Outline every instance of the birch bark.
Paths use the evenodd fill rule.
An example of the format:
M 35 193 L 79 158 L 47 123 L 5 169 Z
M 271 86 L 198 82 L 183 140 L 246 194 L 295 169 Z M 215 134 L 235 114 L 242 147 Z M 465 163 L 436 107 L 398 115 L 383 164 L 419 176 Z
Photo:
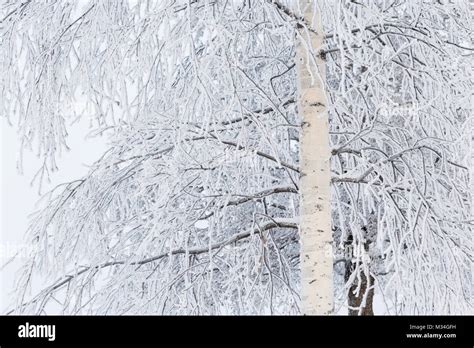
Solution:
M 306 40 L 301 40 L 297 48 L 296 61 L 298 76 L 299 98 L 298 105 L 303 123 L 300 147 L 300 159 L 302 174 L 300 182 L 300 200 L 301 218 L 300 222 L 301 258 L 301 272 L 302 312 L 306 315 L 318 315 L 331 314 L 333 310 L 333 293 L 332 274 L 333 270 L 331 217 L 330 202 L 330 156 L 327 109 L 327 103 L 323 83 L 325 76 L 325 63 L 323 59 L 315 54 L 313 59 L 304 42 L 308 42 L 316 53 L 323 43 L 323 34 L 321 21 L 318 12 L 314 18 L 312 0 L 300 0 L 300 6 L 307 23 L 313 23 L 315 33 L 300 29 L 300 36 Z

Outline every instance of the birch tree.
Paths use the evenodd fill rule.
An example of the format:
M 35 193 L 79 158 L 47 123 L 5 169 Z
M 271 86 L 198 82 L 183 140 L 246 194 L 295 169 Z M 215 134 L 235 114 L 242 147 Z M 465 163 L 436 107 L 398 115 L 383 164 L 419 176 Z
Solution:
M 68 127 L 77 118 L 88 118 L 92 135 L 107 137 L 109 148 L 84 177 L 58 186 L 45 193 L 25 237 L 36 249 L 18 274 L 17 297 L 10 313 L 129 314 L 296 314 L 331 313 L 345 306 L 352 315 L 372 314 L 374 293 L 386 300 L 388 313 L 406 314 L 465 313 L 472 311 L 470 284 L 472 273 L 472 197 L 469 189 L 471 122 L 472 61 L 471 20 L 467 3 L 459 1 L 321 1 L 221 0 L 111 1 L 5 1 L 0 1 L 0 113 L 17 128 L 23 151 L 35 151 L 43 163 L 33 179 L 42 192 L 59 156 L 67 156 Z M 50 284 L 38 290 L 36 285 L 41 280 Z
M 301 114 L 302 128 L 300 136 L 301 166 L 300 194 L 301 198 L 300 219 L 301 256 L 302 312 L 308 314 L 330 314 L 333 310 L 333 291 L 332 276 L 333 270 L 332 249 L 332 239 L 330 201 L 330 156 L 328 119 L 326 107 L 327 103 L 324 85 L 325 73 L 325 63 L 314 51 L 322 49 L 323 39 L 323 30 L 319 10 L 312 5 L 312 1 L 300 1 L 300 17 L 307 23 L 312 23 L 311 31 L 306 27 L 302 26 L 299 32 L 301 36 L 306 38 L 299 43 L 296 57 L 298 69 L 297 77 L 299 85 L 299 109 Z

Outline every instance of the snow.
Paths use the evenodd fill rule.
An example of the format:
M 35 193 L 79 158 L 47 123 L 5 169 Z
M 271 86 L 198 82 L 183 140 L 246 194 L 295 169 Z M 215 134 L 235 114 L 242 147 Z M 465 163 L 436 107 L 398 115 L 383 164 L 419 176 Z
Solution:
M 198 220 L 194 225 L 196 229 L 204 230 L 208 228 L 209 228 L 209 220 Z
M 3 257 L 15 249 L 33 249 L 39 261 L 21 257 L 0 270 L 2 287 L 16 293 L 2 291 L 0 311 L 32 284 L 32 295 L 47 299 L 60 293 L 66 301 L 62 306 L 48 299 L 47 312 L 110 314 L 301 314 L 299 248 L 300 162 L 300 120 L 294 59 L 295 45 L 306 47 L 309 56 L 318 52 L 303 33 L 312 26 L 302 21 L 301 35 L 294 35 L 298 8 L 290 1 L 281 1 L 288 11 L 282 12 L 271 1 L 220 3 L 178 1 L 172 3 L 132 1 L 89 7 L 78 0 L 73 10 L 67 2 L 30 2 L 18 17 L 14 10 L 0 31 L 2 41 L 0 89 L 1 141 L 1 237 Z M 398 7 L 375 1 L 365 6 L 321 1 L 313 9 L 321 9 L 326 39 L 324 51 L 331 148 L 332 200 L 333 250 L 323 251 L 336 261 L 344 255 L 353 267 L 347 282 L 338 265 L 334 272 L 336 313 L 347 313 L 347 290 L 370 273 L 375 279 L 375 312 L 382 314 L 466 314 L 473 310 L 468 302 L 472 272 L 472 134 L 471 77 L 470 32 L 464 25 L 471 17 L 466 3 L 441 8 L 435 4 L 404 1 Z M 71 291 L 67 293 L 47 287 L 64 278 Z M 36 205 L 38 189 L 44 192 L 66 182 Z M 26 313 L 42 312 L 37 301 L 23 308 Z M 24 175 L 18 175 L 16 165 L 22 157 Z M 85 138 L 90 132 L 104 136 Z M 13 276 L 20 281 L 14 288 Z M 320 77 L 314 68 L 312 78 Z

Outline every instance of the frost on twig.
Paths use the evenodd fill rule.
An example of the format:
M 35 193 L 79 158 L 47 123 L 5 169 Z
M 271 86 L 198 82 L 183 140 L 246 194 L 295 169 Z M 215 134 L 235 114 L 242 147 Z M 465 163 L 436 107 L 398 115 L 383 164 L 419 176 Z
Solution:
M 95 132 L 108 137 L 109 149 L 85 176 L 45 194 L 41 208 L 32 219 L 26 238 L 36 249 L 20 272 L 17 285 L 19 295 L 12 307 L 14 313 L 63 313 L 139 314 L 300 314 L 298 217 L 300 120 L 296 106 L 295 46 L 300 39 L 295 30 L 310 31 L 315 27 L 301 18 L 293 1 L 151 1 L 147 2 L 61 1 L 6 1 L 0 5 L 0 114 L 17 127 L 23 151 L 33 150 L 43 161 L 36 181 L 41 183 L 56 166 L 56 158 L 67 149 L 68 127 L 77 118 L 87 118 Z M 473 86 L 468 4 L 384 0 L 373 3 L 318 1 L 325 32 L 324 47 L 313 47 L 305 41 L 309 57 L 324 55 L 331 145 L 333 250 L 337 306 L 346 306 L 348 297 L 361 307 L 354 312 L 362 312 L 374 289 L 382 289 L 391 314 L 467 313 L 470 308 L 470 282 L 473 257 L 469 151 L 470 94 Z M 39 278 L 51 284 L 40 291 L 31 287 Z

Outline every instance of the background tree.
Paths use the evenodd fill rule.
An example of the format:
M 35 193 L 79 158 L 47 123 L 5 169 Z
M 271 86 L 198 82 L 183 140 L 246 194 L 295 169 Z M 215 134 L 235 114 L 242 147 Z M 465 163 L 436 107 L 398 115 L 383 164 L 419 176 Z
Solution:
M 341 18 L 341 21 L 329 21 L 333 34 L 328 35 L 328 85 L 333 111 L 330 123 L 334 132 L 331 139 L 335 156 L 332 163 L 335 174 L 334 225 L 338 230 L 335 235 L 337 246 L 349 245 L 346 267 L 346 286 L 350 302 L 361 304 L 352 312 L 363 313 L 366 304 L 373 294 L 370 290 L 376 283 L 393 304 L 392 313 L 430 314 L 437 313 L 463 313 L 471 309 L 468 282 L 472 260 L 472 219 L 468 208 L 472 201 L 468 187 L 468 143 L 461 133 L 470 118 L 469 96 L 473 77 L 470 72 L 472 50 L 467 27 L 469 12 L 467 5 L 460 2 L 403 1 L 376 1 L 367 3 L 347 2 L 327 9 L 325 18 Z
M 56 167 L 55 158 L 67 149 L 67 124 L 79 117 L 88 117 L 96 134 L 108 136 L 110 148 L 83 179 L 61 185 L 45 195 L 44 204 L 32 221 L 26 237 L 37 249 L 20 273 L 15 312 L 44 313 L 54 309 L 53 302 L 65 313 L 166 313 L 177 314 L 310 313 L 313 308 L 301 307 L 299 224 L 301 187 L 299 154 L 302 120 L 297 107 L 296 47 L 306 47 L 309 61 L 325 61 L 326 76 L 312 73 L 325 84 L 331 153 L 333 254 L 336 310 L 348 302 L 350 314 L 370 314 L 375 285 L 395 314 L 469 313 L 472 252 L 469 177 L 469 135 L 464 131 L 470 121 L 471 49 L 468 5 L 460 2 L 409 1 L 345 1 L 313 2 L 307 9 L 292 1 L 149 1 L 145 2 L 91 1 L 4 1 L 0 4 L 1 82 L 1 114 L 18 124 L 23 149 L 35 149 L 44 162 L 36 177 L 39 186 Z M 34 294 L 30 291 L 37 278 L 51 279 L 51 285 Z M 324 41 L 313 42 L 311 34 L 324 27 Z M 78 110 L 77 101 L 85 103 L 85 110 Z

